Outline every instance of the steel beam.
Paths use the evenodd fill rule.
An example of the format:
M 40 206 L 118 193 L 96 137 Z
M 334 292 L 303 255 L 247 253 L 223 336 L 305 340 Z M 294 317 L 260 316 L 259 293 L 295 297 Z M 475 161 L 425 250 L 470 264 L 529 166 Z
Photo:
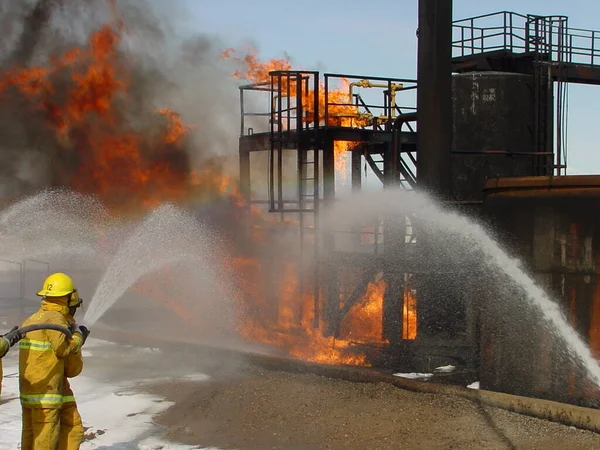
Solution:
M 443 199 L 450 199 L 451 181 L 452 113 L 452 0 L 419 0 L 417 117 L 418 133 L 417 186 Z

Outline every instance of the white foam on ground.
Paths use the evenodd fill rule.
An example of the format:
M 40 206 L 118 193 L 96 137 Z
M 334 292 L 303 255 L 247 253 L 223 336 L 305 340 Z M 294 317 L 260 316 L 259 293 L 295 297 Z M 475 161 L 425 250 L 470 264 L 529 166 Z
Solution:
M 106 383 L 84 376 L 86 372 L 70 381 L 75 394 L 80 412 L 87 430 L 86 434 L 96 436 L 82 444 L 81 450 L 176 450 L 201 449 L 197 446 L 189 446 L 165 442 L 160 439 L 161 431 L 153 422 L 153 417 L 169 408 L 173 404 L 157 396 L 137 392 L 132 386 L 144 380 L 132 380 L 126 384 L 122 383 Z M 0 450 L 14 450 L 20 448 L 21 410 L 18 394 L 18 351 L 13 350 L 2 360 L 5 376 L 3 380 L 2 399 L 0 406 Z M 203 374 L 192 374 L 177 378 L 159 378 L 163 381 L 181 380 L 194 381 L 206 381 L 209 377 Z M 101 341 L 89 339 L 85 347 L 100 349 L 104 346 Z
M 168 377 L 146 378 L 137 380 L 138 383 L 143 384 L 156 384 L 173 381 L 184 382 L 195 382 L 211 380 L 209 376 L 204 374 L 191 374 L 178 377 Z
M 399 377 L 410 379 L 425 379 L 433 376 L 433 374 L 431 373 L 395 373 L 392 375 Z
M 480 389 L 480 384 L 479 380 L 468 385 L 467 388 L 474 389 Z

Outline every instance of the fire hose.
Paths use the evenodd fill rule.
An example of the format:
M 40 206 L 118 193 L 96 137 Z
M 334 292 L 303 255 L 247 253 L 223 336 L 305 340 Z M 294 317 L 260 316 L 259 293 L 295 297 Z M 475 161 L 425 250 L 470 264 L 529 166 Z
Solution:
M 63 333 L 68 339 L 72 339 L 72 332 L 69 328 L 55 324 L 45 323 L 40 324 L 34 324 L 19 328 L 18 327 L 15 331 L 20 335 L 19 339 L 25 336 L 29 332 L 33 331 L 46 329 L 47 330 L 54 330 Z M 0 338 L 4 338 L 9 343 L 9 347 L 13 345 L 3 336 L 1 334 Z
M 54 330 L 63 333 L 68 339 L 72 338 L 72 332 L 69 328 L 62 326 L 54 324 L 46 323 L 40 324 L 34 324 L 22 327 L 17 330 L 22 337 L 27 333 L 33 331 L 45 329 L 50 330 Z

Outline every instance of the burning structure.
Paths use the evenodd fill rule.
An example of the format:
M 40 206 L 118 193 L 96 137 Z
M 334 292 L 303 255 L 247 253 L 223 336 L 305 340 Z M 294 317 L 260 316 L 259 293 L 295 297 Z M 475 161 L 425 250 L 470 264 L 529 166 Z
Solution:
M 501 233 L 516 236 L 506 241 L 539 276 L 535 279 L 570 307 L 571 320 L 595 350 L 597 328 L 595 324 L 596 299 L 592 286 L 597 283 L 591 222 L 558 205 L 585 194 L 585 202 L 594 201 L 596 179 L 565 177 L 565 84 L 570 83 L 600 84 L 596 32 L 570 28 L 566 17 L 524 15 L 504 12 L 452 22 L 452 0 L 438 1 L 419 0 L 418 80 L 335 74 L 293 70 L 285 60 L 260 66 L 253 57 L 242 61 L 246 69 L 240 77 L 254 82 L 241 88 L 240 170 L 241 192 L 248 203 L 262 206 L 275 216 L 296 224 L 300 261 L 312 260 L 297 268 L 298 324 L 307 309 L 314 330 L 320 330 L 327 339 L 339 339 L 344 330 L 361 329 L 349 313 L 359 305 L 374 312 L 358 323 L 376 323 L 369 333 L 355 340 L 352 332 L 345 335 L 366 357 L 365 362 L 398 370 L 429 371 L 438 365 L 453 364 L 480 374 L 483 388 L 577 402 L 590 402 L 590 393 L 575 387 L 573 375 L 549 380 L 550 367 L 561 362 L 550 341 L 540 339 L 528 362 L 541 362 L 540 375 L 515 378 L 506 374 L 517 366 L 526 369 L 519 355 L 523 346 L 507 336 L 526 336 L 501 327 L 484 300 L 477 273 L 463 274 L 448 267 L 439 249 L 432 249 L 426 234 L 404 217 L 380 217 L 351 230 L 325 225 L 321 211 L 336 201 L 336 183 L 349 172 L 352 191 L 363 189 L 362 165 L 385 187 L 425 188 L 448 205 L 489 223 Z M 264 94 L 263 111 L 250 110 L 247 99 Z M 503 214 L 519 198 L 519 218 Z M 547 207 L 542 215 L 536 202 L 541 194 Z M 560 259 L 561 248 L 579 255 Z M 439 264 L 422 266 L 423 259 L 439 259 Z M 521 219 L 529 221 L 528 233 L 520 228 Z M 267 167 L 267 179 L 255 169 Z M 551 235 L 542 230 L 556 223 Z M 574 238 L 580 251 L 567 244 Z M 416 103 L 406 103 L 416 91 Z M 572 278 L 584 276 L 581 286 Z M 350 161 L 350 171 L 345 170 L 346 156 Z
M 106 20 L 86 41 L 36 55 L 37 45 L 55 1 L 40 0 L 29 15 L 17 48 L 0 75 L 5 156 L 16 147 L 34 151 L 34 159 L 46 161 L 41 185 L 64 186 L 100 197 L 117 217 L 143 211 L 165 201 L 184 203 L 202 210 L 207 200 L 222 199 L 217 215 L 214 207 L 209 215 L 227 234 L 228 254 L 222 268 L 234 274 L 239 287 L 237 332 L 246 339 L 275 345 L 294 357 L 317 362 L 424 371 L 449 363 L 481 377 L 482 387 L 534 395 L 581 401 L 582 392 L 563 388 L 572 378 L 545 384 L 533 379 L 516 383 L 511 376 L 496 377 L 505 361 L 519 361 L 509 339 L 489 338 L 498 324 L 487 319 L 480 300 L 484 295 L 477 274 L 460 271 L 431 243 L 423 229 L 401 214 L 365 218 L 364 223 L 326 225 L 322 211 L 334 204 L 341 188 L 337 182 L 349 176 L 349 190 L 356 192 L 369 187 L 366 171 L 385 188 L 425 189 L 452 207 L 487 220 L 503 215 L 503 230 L 515 232 L 526 244 L 522 256 L 532 256 L 534 270 L 549 270 L 548 260 L 564 269 L 560 276 L 547 278 L 547 286 L 565 286 L 566 272 L 581 271 L 583 282 L 558 291 L 559 298 L 573 298 L 573 317 L 585 317 L 596 298 L 585 277 L 596 283 L 595 261 L 582 249 L 591 244 L 568 244 L 577 255 L 565 262 L 551 255 L 527 251 L 542 241 L 544 249 L 563 241 L 568 228 L 574 243 L 581 236 L 591 239 L 590 226 L 557 227 L 551 239 L 536 224 L 527 235 L 502 214 L 502 197 L 515 186 L 537 195 L 536 183 L 566 186 L 564 142 L 564 86 L 570 82 L 597 84 L 600 77 L 596 63 L 595 33 L 569 28 L 565 17 L 524 16 L 505 12 L 452 23 L 452 1 L 419 1 L 419 41 L 418 80 L 333 74 L 294 70 L 287 59 L 261 63 L 252 52 L 241 55 L 230 49 L 221 56 L 237 65 L 236 77 L 250 83 L 240 87 L 239 185 L 228 170 L 226 157 L 209 152 L 192 137 L 203 120 L 186 121 L 161 93 L 174 83 L 147 60 L 137 66 L 121 48 L 141 44 L 127 35 L 128 20 L 119 21 L 114 0 Z M 168 293 L 141 291 L 195 325 L 184 305 L 166 297 Z M 202 42 L 184 55 L 202 58 L 207 42 Z M 18 195 L 41 187 L 19 179 Z M 593 346 L 598 345 L 594 320 L 586 324 Z M 552 355 L 547 351 L 545 368 L 552 364 Z M 581 36 L 589 38 L 586 44 L 574 45 Z M 20 173 L 15 166 L 6 166 L 11 174 Z M 45 143 L 26 141 L 33 136 Z

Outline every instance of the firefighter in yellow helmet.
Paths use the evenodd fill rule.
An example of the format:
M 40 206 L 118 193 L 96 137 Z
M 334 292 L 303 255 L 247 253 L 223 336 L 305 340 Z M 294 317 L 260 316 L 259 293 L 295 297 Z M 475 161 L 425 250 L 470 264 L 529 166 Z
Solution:
M 21 335 L 18 330 L 17 325 L 13 329 L 4 335 L 0 335 L 0 397 L 2 390 L 3 368 L 1 359 L 8 353 L 9 349 L 21 339 Z
M 79 352 L 89 333 L 86 327 L 75 326 L 72 338 L 68 338 L 61 332 L 47 329 L 32 331 L 26 334 L 20 342 L 19 367 L 20 394 L 22 409 L 22 429 L 21 450 L 57 450 L 60 434 L 60 416 L 64 400 L 67 358 Z M 72 279 L 63 273 L 55 273 L 48 277 L 38 295 L 42 297 L 40 309 L 26 320 L 22 326 L 44 323 L 54 324 L 69 328 L 69 305 L 76 295 Z

